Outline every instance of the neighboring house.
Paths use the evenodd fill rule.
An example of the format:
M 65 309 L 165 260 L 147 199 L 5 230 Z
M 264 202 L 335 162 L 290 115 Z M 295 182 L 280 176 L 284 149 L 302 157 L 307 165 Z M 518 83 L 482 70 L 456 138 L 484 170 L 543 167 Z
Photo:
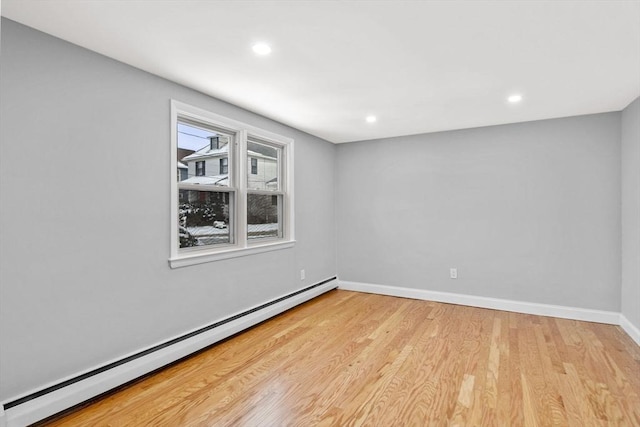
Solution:
M 277 166 L 277 159 L 271 156 L 248 150 L 248 157 L 249 157 L 247 166 L 248 178 L 248 188 L 253 189 L 262 190 L 277 189 Z
M 185 183 L 202 185 L 204 192 L 197 189 L 180 189 L 179 199 L 182 204 L 181 210 L 184 214 L 181 218 L 181 225 L 190 233 L 196 233 L 196 227 L 211 221 L 211 215 L 218 221 L 228 224 L 229 206 L 229 193 L 212 191 L 212 186 L 229 186 L 229 154 L 230 138 L 222 135 L 209 137 L 209 144 L 202 148 L 182 158 L 180 163 L 185 166 L 180 182 Z M 259 143 L 249 143 L 247 165 L 247 187 L 251 190 L 278 190 L 278 153 L 275 148 Z M 277 221 L 278 213 L 277 196 L 258 195 L 247 199 L 248 208 L 247 219 L 250 224 L 265 224 L 270 221 Z M 195 246 L 209 238 L 216 238 L 208 235 L 197 235 Z M 258 236 L 270 235 L 260 228 L 252 232 Z M 203 222 L 200 217 L 206 215 Z M 185 247 L 194 245 L 185 244 Z M 217 236 L 219 232 L 213 232 Z
M 177 165 L 181 172 L 181 164 L 186 167 L 186 175 L 180 175 L 180 181 L 187 183 L 210 185 L 229 186 L 229 163 L 228 158 L 229 138 L 225 136 L 211 137 L 208 145 L 182 158 Z M 249 157 L 247 166 L 248 180 L 248 188 L 258 190 L 277 189 L 278 164 L 276 157 L 255 151 L 248 150 Z
M 192 150 L 182 148 L 178 148 L 177 153 L 177 180 L 180 181 L 186 180 L 188 177 L 188 166 L 181 160 L 185 157 L 195 152 Z
M 208 137 L 210 141 L 208 145 L 182 158 L 182 163 L 186 164 L 187 168 L 187 178 L 180 181 L 188 183 L 215 185 L 228 185 L 228 159 L 229 137 L 217 136 L 215 137 Z
M 183 163 L 179 161 L 177 163 L 177 180 L 180 181 L 186 180 L 188 177 L 188 166 Z

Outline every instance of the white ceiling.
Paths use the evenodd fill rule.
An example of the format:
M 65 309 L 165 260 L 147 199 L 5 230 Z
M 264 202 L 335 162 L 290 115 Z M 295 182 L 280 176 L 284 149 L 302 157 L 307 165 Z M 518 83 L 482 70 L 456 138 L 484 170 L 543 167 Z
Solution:
M 266 1 L 144 0 L 2 0 L 2 15 L 11 19 L 334 142 L 343 142 L 620 110 L 640 94 L 640 1 Z M 269 43 L 274 51 L 267 57 L 257 57 L 250 48 L 257 40 Z M 524 101 L 517 105 L 507 104 L 506 97 L 513 92 L 523 93 Z M 366 115 L 377 115 L 377 123 L 365 123 Z

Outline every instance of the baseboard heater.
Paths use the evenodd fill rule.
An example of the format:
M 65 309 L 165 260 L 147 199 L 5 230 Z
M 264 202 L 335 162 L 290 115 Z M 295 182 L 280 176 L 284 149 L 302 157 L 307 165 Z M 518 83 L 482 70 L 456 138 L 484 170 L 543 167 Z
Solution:
M 49 417 L 125 384 L 181 359 L 311 299 L 339 286 L 336 276 L 302 289 L 291 293 L 198 329 L 72 377 L 4 403 L 0 409 L 0 427 L 22 427 Z

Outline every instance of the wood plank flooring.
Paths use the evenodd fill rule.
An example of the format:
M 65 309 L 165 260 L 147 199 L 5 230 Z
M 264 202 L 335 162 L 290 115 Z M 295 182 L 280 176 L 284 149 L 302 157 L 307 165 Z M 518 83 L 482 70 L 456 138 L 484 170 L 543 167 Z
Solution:
M 619 327 L 607 325 L 337 290 L 328 293 L 83 408 L 43 424 L 53 426 L 577 426 L 640 426 L 640 349 Z

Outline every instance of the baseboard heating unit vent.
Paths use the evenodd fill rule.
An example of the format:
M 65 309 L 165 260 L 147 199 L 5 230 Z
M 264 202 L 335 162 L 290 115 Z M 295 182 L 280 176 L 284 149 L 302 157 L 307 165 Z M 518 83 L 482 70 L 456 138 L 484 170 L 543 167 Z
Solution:
M 114 361 L 71 377 L 3 403 L 0 407 L 0 427 L 22 427 L 44 419 L 93 398 L 194 353 L 322 294 L 338 287 L 338 278 L 333 277 L 303 289 L 283 296 L 229 317 Z

